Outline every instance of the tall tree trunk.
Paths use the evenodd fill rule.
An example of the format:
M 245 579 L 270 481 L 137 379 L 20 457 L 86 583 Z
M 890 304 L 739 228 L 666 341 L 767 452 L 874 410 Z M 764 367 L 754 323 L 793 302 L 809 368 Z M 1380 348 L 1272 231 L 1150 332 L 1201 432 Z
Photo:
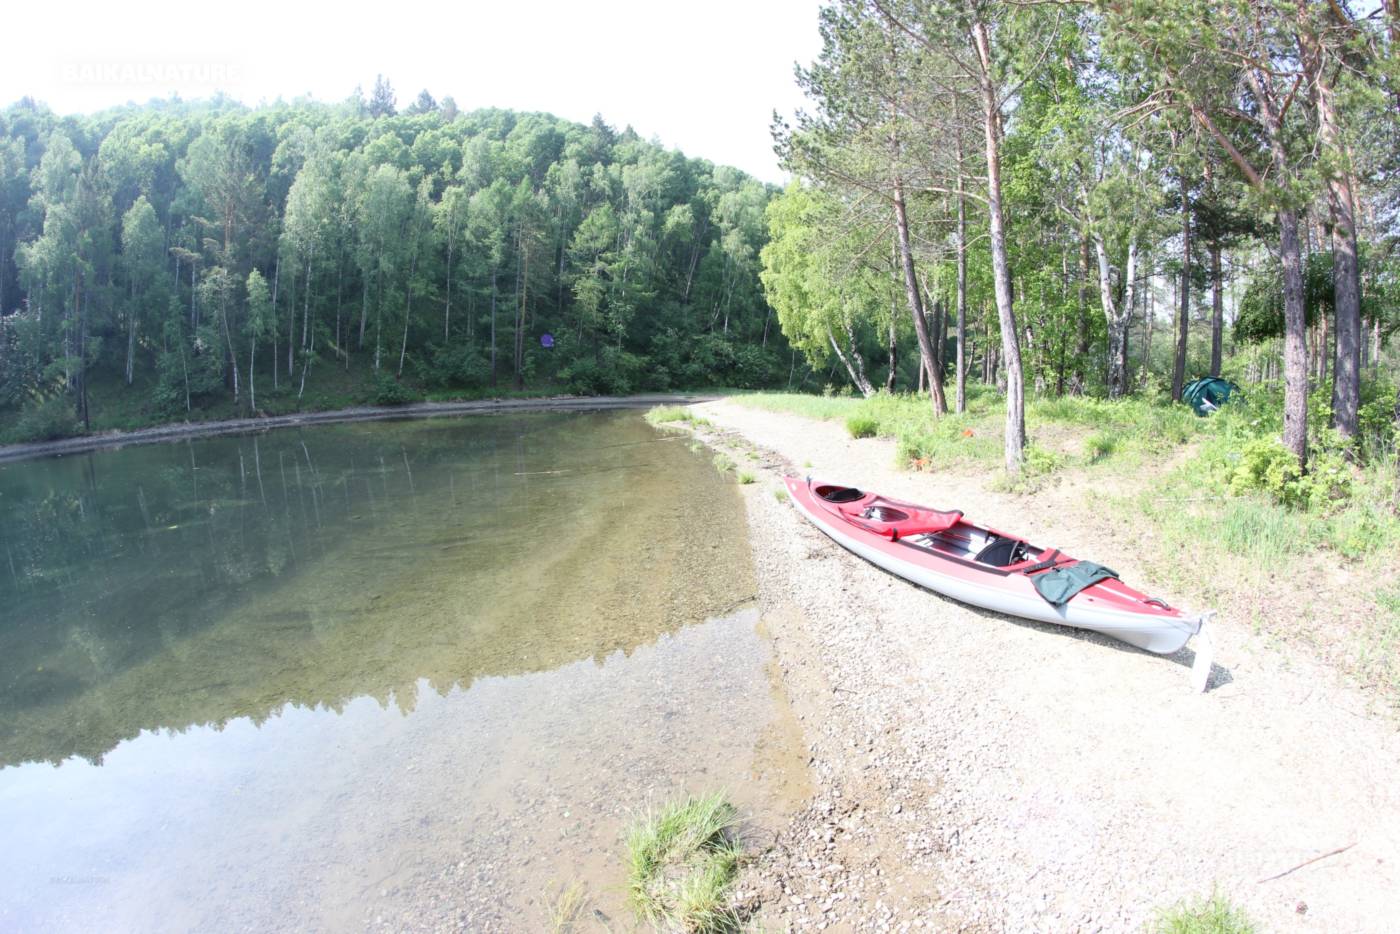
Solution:
M 867 399 L 875 394 L 874 388 L 867 378 L 863 360 L 856 347 L 852 328 L 849 322 L 843 321 L 848 343 L 849 356 L 843 352 L 829 326 L 827 330 L 827 336 L 835 354 L 846 370 L 852 382 Z
M 256 348 L 256 336 L 250 336 L 250 344 L 248 377 L 249 399 L 249 407 L 250 413 L 256 415 L 255 389 L 254 376 L 254 368 Z
M 921 294 L 914 265 L 902 181 L 896 179 L 894 185 L 894 205 L 900 264 L 903 275 L 906 297 L 913 320 L 923 365 L 929 368 L 929 373 L 934 374 L 934 352 L 925 316 Z M 930 379 L 931 397 L 935 415 L 941 415 L 948 412 L 942 386 L 937 379 Z
M 978 72 L 983 108 L 986 157 L 989 222 L 994 288 L 1002 339 L 1002 363 L 1006 372 L 1005 466 L 1008 473 L 1018 474 L 1023 466 L 1026 441 L 1023 380 L 1017 327 L 1014 313 L 1003 216 L 999 144 L 1001 135 L 1001 112 L 996 89 L 992 81 L 993 64 L 986 24 L 979 19 L 973 22 L 971 31 L 979 63 Z
M 368 312 L 368 300 L 370 279 L 371 277 L 367 271 L 362 270 L 362 311 L 359 328 L 358 345 L 357 349 L 363 352 L 364 346 Z
M 1188 342 L 1190 288 L 1191 228 L 1189 189 L 1184 171 L 1179 177 L 1180 193 L 1182 201 L 1182 233 L 1183 237 L 1181 279 L 1177 328 L 1177 337 L 1172 380 L 1172 400 L 1180 402 L 1182 396 L 1187 358 Z
M 227 290 L 221 302 L 220 314 L 229 354 L 230 369 L 232 376 L 234 400 L 236 407 L 239 400 L 240 393 L 238 367 L 235 347 L 232 336 L 228 318 L 228 305 Z
M 1324 149 L 1329 151 L 1335 166 L 1327 174 L 1328 203 L 1333 231 L 1332 253 L 1333 257 L 1335 328 L 1335 372 L 1331 399 L 1333 427 L 1344 437 L 1355 437 L 1358 431 L 1358 413 L 1360 402 L 1360 349 L 1362 337 L 1360 306 L 1360 282 L 1354 197 L 1347 148 L 1343 140 L 1336 110 L 1336 91 L 1323 45 L 1311 28 L 1306 26 L 1298 32 L 1303 61 L 1312 81 L 1320 141 Z M 1318 351 L 1326 357 L 1325 341 Z
M 1210 249 L 1212 299 L 1211 352 L 1210 376 L 1219 378 L 1221 372 L 1223 349 L 1223 296 L 1222 249 L 1219 240 L 1211 240 Z
M 450 341 L 450 323 L 452 280 L 452 260 L 454 248 L 454 234 L 449 230 L 447 249 L 447 261 L 445 295 L 444 324 L 444 342 Z
M 1153 330 L 1155 319 L 1155 291 L 1150 285 L 1147 290 L 1144 315 L 1145 315 L 1145 334 L 1143 356 L 1141 367 L 1141 383 L 1143 391 L 1148 389 L 1150 377 L 1150 358 Z
M 497 316 L 497 270 L 493 264 L 491 275 L 490 346 L 490 360 L 491 382 L 493 387 L 497 385 L 498 374 L 497 363 L 497 330 L 496 326 Z
M 128 314 L 128 336 L 125 371 L 125 382 L 128 387 L 132 386 L 134 374 L 134 353 L 136 330 L 136 295 L 135 280 L 133 276 L 130 292 L 130 308 Z M 0 266 L 3 266 L 4 258 L 0 256 Z M 0 296 L 4 292 L 0 290 Z
M 889 360 L 889 368 L 886 383 L 886 391 L 893 393 L 895 386 L 897 367 L 897 340 L 896 317 L 892 308 L 888 332 Z
M 277 300 L 280 275 L 280 250 L 275 261 L 274 278 L 271 300 L 270 312 L 271 324 L 270 328 L 273 341 L 274 389 L 279 388 L 278 381 L 279 355 L 277 342 L 278 332 L 276 317 Z
M 87 320 L 85 300 L 87 296 L 83 294 L 81 286 L 82 275 L 80 271 L 75 283 L 75 302 L 79 318 L 79 337 L 77 350 L 79 362 L 78 379 L 79 401 L 78 406 L 85 432 L 90 431 L 90 418 L 86 374 L 87 361 L 86 356 Z M 78 259 L 82 262 L 81 254 Z
M 1115 299 L 1107 248 L 1102 238 L 1096 233 L 1093 237 L 1099 272 L 1100 295 L 1108 333 L 1108 389 L 1110 398 L 1119 398 L 1127 394 L 1126 348 L 1131 311 L 1134 301 L 1137 258 L 1137 245 L 1134 240 L 1129 243 L 1124 280 L 1125 293 L 1121 305 Z
M 523 250 L 523 264 L 522 283 L 519 307 L 516 321 L 514 347 L 514 385 L 517 390 L 524 390 L 523 358 L 524 338 L 528 296 L 529 250 L 527 245 Z
M 959 167 L 957 185 L 958 193 L 957 200 L 958 216 L 956 234 L 956 377 L 955 410 L 960 414 L 966 411 L 966 373 L 967 363 L 966 340 L 966 281 L 967 275 L 966 252 L 966 210 L 963 192 L 962 153 L 960 132 L 957 145 Z
M 406 290 L 405 320 L 401 346 L 401 352 L 395 378 L 401 380 L 406 357 L 406 350 L 411 314 L 411 308 L 413 277 L 416 271 L 417 249 L 415 248 L 410 267 Z
M 1071 382 L 1071 391 L 1077 395 L 1087 392 L 1087 378 L 1086 367 L 1090 346 L 1090 332 L 1088 302 L 1088 294 L 1090 270 L 1090 238 L 1088 232 L 1081 232 L 1079 255 L 1077 295 L 1078 314 L 1074 370 Z

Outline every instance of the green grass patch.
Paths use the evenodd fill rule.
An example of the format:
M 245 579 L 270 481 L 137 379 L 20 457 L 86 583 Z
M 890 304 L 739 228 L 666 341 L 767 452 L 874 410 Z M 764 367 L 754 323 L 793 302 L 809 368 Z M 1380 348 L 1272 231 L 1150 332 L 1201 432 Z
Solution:
M 789 495 L 786 489 L 782 487 L 777 487 L 772 490 L 772 493 L 775 500 L 779 502 L 784 502 L 788 499 Z
M 1092 434 L 1085 439 L 1084 446 L 1084 455 L 1090 463 L 1096 463 L 1111 457 L 1118 445 L 1117 437 L 1113 434 L 1105 431 L 1099 431 Z
M 1365 677 L 1376 683 L 1390 695 L 1392 699 L 1400 698 L 1400 582 L 1391 587 L 1380 591 L 1376 595 L 1378 613 L 1363 636 L 1359 654 L 1359 667 Z
M 739 470 L 736 475 L 738 482 L 745 485 L 754 483 L 757 480 L 755 474 L 749 471 Z
M 713 464 L 717 470 L 723 473 L 728 472 L 734 469 L 735 465 L 734 461 L 725 453 L 721 452 L 714 455 L 713 460 Z
M 737 833 L 738 811 L 722 792 L 700 797 L 687 797 L 637 821 L 627 835 L 628 899 L 639 918 L 653 925 L 692 932 L 716 932 L 737 930 L 741 920 L 731 902 L 732 889 L 739 870 L 741 851 Z
M 850 437 L 858 439 L 878 436 L 880 425 L 879 421 L 871 415 L 864 413 L 857 413 L 848 416 L 845 424 Z
M 1217 891 L 1207 899 L 1180 902 L 1169 908 L 1160 910 L 1149 929 L 1154 934 L 1254 934 L 1256 928 L 1246 914 Z
M 658 426 L 677 423 L 690 423 L 695 421 L 695 416 L 689 408 L 677 405 L 664 405 L 654 407 L 645 413 L 645 418 L 651 425 Z

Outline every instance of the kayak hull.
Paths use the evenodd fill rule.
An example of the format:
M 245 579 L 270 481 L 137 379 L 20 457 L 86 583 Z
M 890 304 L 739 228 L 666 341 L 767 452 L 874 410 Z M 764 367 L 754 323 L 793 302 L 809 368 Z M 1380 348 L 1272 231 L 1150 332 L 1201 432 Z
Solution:
M 1135 591 L 1115 579 L 1093 584 L 1060 606 L 1051 605 L 1036 589 L 1030 577 L 1014 565 L 1005 568 L 985 567 L 966 556 L 960 558 L 928 546 L 924 537 L 891 537 L 882 529 L 848 519 L 848 510 L 833 509 L 813 491 L 833 488 L 789 476 L 785 482 L 797 510 L 836 543 L 885 570 L 922 587 L 967 604 L 1025 619 L 1093 631 L 1156 654 L 1169 654 L 1179 650 L 1202 628 L 1203 616 L 1187 614 Z M 960 522 L 952 531 L 1001 533 Z M 865 502 L 894 503 L 907 508 L 920 509 L 868 493 Z M 1061 553 L 1046 548 L 1038 553 L 1053 558 Z M 1073 563 L 1074 559 L 1062 556 L 1065 562 Z M 1031 558 L 1021 564 L 1034 565 Z

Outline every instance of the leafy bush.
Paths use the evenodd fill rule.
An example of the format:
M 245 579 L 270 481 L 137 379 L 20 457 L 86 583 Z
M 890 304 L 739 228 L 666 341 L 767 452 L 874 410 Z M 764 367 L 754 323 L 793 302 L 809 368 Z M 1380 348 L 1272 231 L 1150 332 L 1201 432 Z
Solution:
M 1275 438 L 1256 438 L 1246 442 L 1239 454 L 1239 463 L 1230 474 L 1228 488 L 1232 494 L 1241 495 L 1256 491 L 1264 493 L 1280 503 L 1294 508 L 1313 509 L 1349 494 L 1351 483 L 1350 471 L 1344 459 L 1335 452 L 1320 448 L 1314 451 L 1306 475 L 1302 470 L 1295 456 Z
M 404 384 L 385 371 L 376 376 L 374 392 L 372 400 L 375 405 L 393 406 L 406 404 L 413 401 L 415 396 Z
M 875 437 L 879 432 L 880 423 L 877 419 L 867 414 L 856 414 L 846 418 L 846 428 L 852 438 L 864 438 Z
M 60 395 L 23 409 L 17 421 L 14 433 L 15 440 L 22 442 L 38 442 L 70 437 L 81 433 L 81 425 L 75 413 L 71 402 L 66 395 Z
M 560 371 L 560 379 L 572 392 L 583 395 L 625 395 L 634 391 L 640 383 L 644 362 L 640 357 L 613 347 L 603 348 L 597 358 L 592 357 L 577 359 Z
M 445 347 L 437 346 L 430 348 L 429 363 L 419 369 L 419 375 L 429 385 L 436 388 L 479 388 L 485 386 L 490 376 L 490 361 L 476 348 L 467 344 Z

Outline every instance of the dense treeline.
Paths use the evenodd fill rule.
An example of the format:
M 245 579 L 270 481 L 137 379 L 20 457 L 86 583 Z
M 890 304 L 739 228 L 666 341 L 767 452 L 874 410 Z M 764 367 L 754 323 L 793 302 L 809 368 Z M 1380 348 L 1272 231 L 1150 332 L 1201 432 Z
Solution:
M 0 113 L 0 414 L 30 435 L 61 433 L 90 422 L 94 390 L 147 419 L 296 407 L 308 390 L 333 380 L 346 400 L 395 401 L 411 390 L 550 387 L 593 393 L 723 384 L 756 386 L 788 379 L 791 359 L 758 283 L 758 263 L 771 189 L 736 170 L 685 157 L 596 120 L 586 127 L 544 115 L 488 110 L 465 114 L 425 93 L 400 113 L 382 78 L 368 101 L 358 94 L 343 104 L 295 103 L 247 108 L 229 101 L 152 103 L 81 117 L 61 117 L 27 99 Z
M 878 366 L 893 380 L 906 341 L 934 412 L 962 411 L 967 375 L 998 385 L 1007 400 L 1006 466 L 1016 472 L 1026 447 L 1022 392 L 1122 395 L 1151 389 L 1178 399 L 1190 378 L 1218 375 L 1284 381 L 1283 441 L 1300 466 L 1329 425 L 1344 445 L 1358 440 L 1367 397 L 1385 391 L 1385 418 L 1400 421 L 1400 401 L 1383 380 L 1395 371 L 1392 338 L 1400 322 L 1400 8 L 1273 0 L 1048 3 L 946 2 L 942 0 L 836 0 L 820 12 L 823 52 L 797 75 L 812 106 L 774 129 L 780 151 L 797 180 L 770 206 L 764 280 L 787 335 L 815 363 L 834 354 L 858 391 L 876 392 Z M 1309 391 L 1325 397 L 1309 428 Z

